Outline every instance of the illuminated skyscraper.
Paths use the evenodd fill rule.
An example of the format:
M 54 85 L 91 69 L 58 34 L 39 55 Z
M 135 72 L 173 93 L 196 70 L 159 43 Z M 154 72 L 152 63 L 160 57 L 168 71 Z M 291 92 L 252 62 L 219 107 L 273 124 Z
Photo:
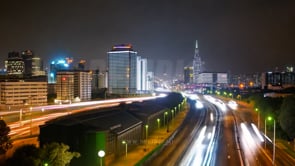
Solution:
M 35 56 L 31 50 L 24 50 L 26 51 L 22 51 L 21 54 L 18 52 L 9 52 L 8 54 L 8 58 L 5 62 L 5 66 L 8 75 L 16 75 L 28 77 L 33 76 L 41 76 L 45 75 L 45 72 L 43 70 L 42 61 L 39 57 Z
M 10 75 L 21 75 L 23 74 L 25 69 L 24 62 L 22 58 L 19 53 L 20 52 L 9 52 L 8 54 L 8 58 L 6 62 L 5 61 L 5 66 L 7 70 L 7 74 Z
M 139 55 L 137 58 L 137 90 L 139 93 L 143 93 L 148 90 L 147 87 L 147 59 L 143 58 L 142 59 Z
M 196 39 L 195 52 L 195 53 L 193 61 L 193 77 L 194 83 L 197 83 L 198 77 L 201 72 L 203 72 L 203 62 L 201 60 L 201 56 L 200 58 L 199 52 L 198 43 Z
M 109 93 L 120 94 L 135 94 L 137 89 L 137 78 L 136 80 L 137 74 L 137 52 L 135 52 L 130 44 L 125 44 L 121 45 L 117 45 L 113 46 L 111 51 L 108 52 L 108 91 Z
M 21 52 L 21 56 L 23 60 L 24 64 L 24 73 L 22 73 L 26 76 L 32 76 L 32 69 L 33 65 L 32 64 L 32 60 L 34 56 L 33 52 L 30 50 L 26 50 Z
M 51 62 L 50 66 L 50 70 L 48 77 L 48 82 L 51 83 L 56 83 L 56 78 L 57 80 L 56 75 L 57 71 L 62 70 L 68 70 L 70 69 L 70 65 L 72 61 L 69 61 L 69 58 L 65 58 L 67 59 L 62 59 L 56 60 Z
M 187 66 L 185 67 L 184 68 L 184 83 L 187 83 L 185 84 L 189 83 L 193 83 L 193 67 L 191 66 Z

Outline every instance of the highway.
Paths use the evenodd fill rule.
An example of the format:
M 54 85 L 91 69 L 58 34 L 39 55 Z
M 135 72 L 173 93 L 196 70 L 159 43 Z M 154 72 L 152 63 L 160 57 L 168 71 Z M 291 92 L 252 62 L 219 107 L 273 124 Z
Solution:
M 228 100 L 222 100 L 208 96 L 197 96 L 197 101 L 202 103 L 204 107 L 202 109 L 194 107 L 195 104 L 191 101 L 190 104 L 190 111 L 187 117 L 177 133 L 173 138 L 173 144 L 165 147 L 156 156 L 152 157 L 146 165 L 178 165 L 185 166 L 218 165 L 235 166 L 239 165 L 244 166 L 258 166 L 273 165 L 272 156 L 272 152 L 273 145 L 270 138 L 267 139 L 254 123 L 253 110 L 240 105 L 236 105 L 233 107 Z M 283 150 L 276 147 L 275 165 L 294 165 L 295 161 Z M 264 145 L 266 140 L 266 147 Z
M 195 133 L 199 130 L 199 126 L 203 123 L 203 119 L 205 119 L 206 115 L 206 113 L 205 109 L 196 109 L 194 106 L 195 102 L 190 100 L 189 101 L 190 105 L 190 109 L 187 115 L 182 124 L 176 132 L 176 133 L 172 139 L 173 144 L 166 144 L 163 149 L 161 149 L 155 157 L 150 159 L 145 165 L 174 165 L 176 164 L 178 159 L 182 154 L 190 143 L 193 138 L 194 133 Z
M 242 148 L 244 152 L 244 158 L 246 165 L 262 166 L 267 165 L 273 165 L 273 145 L 272 138 L 269 138 L 270 134 L 266 137 L 261 130 L 263 128 L 258 129 L 258 127 L 254 124 L 257 124 L 257 116 L 255 116 L 256 113 L 250 108 L 239 104 L 239 109 L 233 112 L 240 126 L 239 126 L 241 133 L 240 137 L 241 139 Z M 282 166 L 294 165 L 295 161 L 293 158 L 277 145 L 276 144 L 275 155 L 275 165 L 284 165 Z
M 2 119 L 4 119 L 10 128 L 11 130 L 9 134 L 12 140 L 28 137 L 35 136 L 39 135 L 39 126 L 43 124 L 47 121 L 53 119 L 75 113 L 94 109 L 101 108 L 111 107 L 116 106 L 123 102 L 130 103 L 136 101 L 142 101 L 147 100 L 154 99 L 162 96 L 156 96 L 154 97 L 145 97 L 125 98 L 113 99 L 100 101 L 96 101 L 76 103 L 68 104 L 56 105 L 52 105 L 33 107 L 24 106 L 24 108 L 18 110 L 4 111 L 0 113 Z
M 188 166 L 195 165 L 193 166 L 206 165 L 243 165 L 242 156 L 236 140 L 234 119 L 232 114 L 226 112 L 224 103 L 211 103 L 216 100 L 212 98 L 207 98 L 197 97 L 197 103 L 201 102 L 204 107 L 200 108 L 195 107 L 196 104 L 194 100 L 190 100 L 190 110 L 186 118 L 177 133 L 173 138 L 173 144 L 165 147 L 159 154 L 150 159 L 150 161 L 145 165 L 175 165 Z

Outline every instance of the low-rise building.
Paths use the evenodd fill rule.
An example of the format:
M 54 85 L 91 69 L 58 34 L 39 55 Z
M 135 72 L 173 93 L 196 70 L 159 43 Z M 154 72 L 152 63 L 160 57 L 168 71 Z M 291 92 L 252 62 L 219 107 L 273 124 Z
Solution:
M 24 108 L 28 107 L 33 106 L 47 105 L 47 84 L 48 84 L 45 76 L 27 78 L 25 79 L 18 78 L 14 78 L 10 76 L 5 76 L 0 78 L 0 101 L 1 109 L 4 109 L 9 110 L 15 108 Z

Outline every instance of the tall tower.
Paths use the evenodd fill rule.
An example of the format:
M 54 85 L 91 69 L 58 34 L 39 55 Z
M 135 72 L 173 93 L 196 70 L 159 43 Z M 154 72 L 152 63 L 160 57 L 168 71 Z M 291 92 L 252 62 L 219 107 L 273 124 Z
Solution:
M 32 60 L 34 56 L 33 52 L 30 50 L 24 50 L 26 51 L 22 51 L 21 54 L 24 64 L 24 75 L 27 76 L 32 76 L 32 71 L 33 65 Z
M 196 39 L 195 52 L 193 62 L 193 82 L 196 83 L 197 83 L 197 80 L 200 73 L 203 72 L 203 61 L 202 63 L 201 58 L 199 54 L 198 43 L 198 42 Z
M 108 89 L 109 93 L 118 94 L 134 94 L 136 93 L 137 83 L 137 52 L 135 52 L 130 44 L 123 44 L 121 45 L 117 45 L 113 46 L 112 50 L 108 52 Z

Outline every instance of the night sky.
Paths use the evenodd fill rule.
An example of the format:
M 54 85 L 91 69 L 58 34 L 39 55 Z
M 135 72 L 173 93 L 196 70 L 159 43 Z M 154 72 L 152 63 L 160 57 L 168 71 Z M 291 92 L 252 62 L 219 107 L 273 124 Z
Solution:
M 9 51 L 21 51 L 27 49 L 31 49 L 45 61 L 45 65 L 54 58 L 67 56 L 72 57 L 77 61 L 82 58 L 87 60 L 89 68 L 103 68 L 106 61 L 107 53 L 114 44 L 131 43 L 140 56 L 148 58 L 150 70 L 154 69 L 157 74 L 161 73 L 176 74 L 182 72 L 182 67 L 191 63 L 194 55 L 195 40 L 198 40 L 200 55 L 205 64 L 206 71 L 241 73 L 263 72 L 288 65 L 295 65 L 295 0 L 289 0 L 161 0 L 63 0 L 9 0 L 0 2 L 0 39 L 1 69 Z

